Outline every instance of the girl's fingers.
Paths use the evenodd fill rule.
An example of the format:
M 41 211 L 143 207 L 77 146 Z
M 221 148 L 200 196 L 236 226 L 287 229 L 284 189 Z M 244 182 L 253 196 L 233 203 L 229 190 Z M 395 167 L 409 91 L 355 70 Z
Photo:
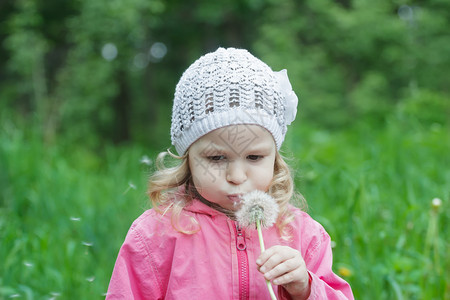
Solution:
M 309 277 L 303 257 L 299 251 L 287 246 L 275 246 L 268 249 L 256 260 L 259 267 L 259 271 L 264 275 L 265 279 L 272 281 L 274 284 L 282 286 L 286 289 L 289 294 L 294 295 L 304 295 L 309 287 Z
M 289 271 L 289 268 L 293 268 L 297 267 L 301 262 L 301 256 L 298 251 L 286 246 L 274 246 L 267 250 L 258 258 L 257 263 L 260 267 L 259 269 L 262 273 L 266 273 L 270 271 L 274 271 L 274 274 L 281 275 L 279 272 L 285 272 Z M 274 268 L 278 268 L 277 270 L 273 270 Z
M 292 258 L 275 265 L 273 268 L 266 272 L 262 271 L 264 273 L 264 277 L 268 280 L 270 280 L 284 276 L 288 279 L 294 275 L 296 274 L 290 274 L 294 271 L 301 267 L 301 263 L 298 259 L 294 258 Z M 291 278 L 292 281 L 296 278 Z
M 264 265 L 269 258 L 274 254 L 276 253 L 278 248 L 282 246 L 274 246 L 270 248 L 265 250 L 259 257 L 256 261 L 256 263 L 260 266 Z
M 283 246 L 275 246 L 268 249 L 264 252 L 261 255 L 256 262 L 260 267 L 260 271 L 264 273 L 271 270 L 272 269 L 277 265 L 286 260 L 285 256 L 282 249 L 279 249 Z
M 277 285 L 283 285 L 291 283 L 294 281 L 297 281 L 297 279 L 299 276 L 299 272 L 298 270 L 294 270 L 294 271 L 287 273 L 281 276 L 277 277 L 273 280 L 273 283 Z

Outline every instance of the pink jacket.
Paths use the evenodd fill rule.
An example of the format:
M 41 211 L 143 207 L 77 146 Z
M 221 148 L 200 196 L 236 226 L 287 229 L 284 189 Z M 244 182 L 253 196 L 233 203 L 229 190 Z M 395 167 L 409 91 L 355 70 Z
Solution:
M 120 250 L 113 272 L 109 286 L 106 299 L 271 299 L 264 278 L 257 269 L 256 260 L 261 253 L 256 229 L 238 229 L 235 221 L 195 199 L 192 204 L 184 210 L 187 215 L 195 218 L 201 226 L 201 231 L 188 236 L 173 229 L 168 215 L 162 216 L 153 210 L 147 210 L 132 225 Z M 293 240 L 288 242 L 280 239 L 275 227 L 264 230 L 263 234 L 266 248 L 276 245 L 286 245 L 300 250 L 312 279 L 310 299 L 353 299 L 351 288 L 347 283 L 332 272 L 332 254 L 329 236 L 320 224 L 315 221 L 307 214 L 292 206 L 296 218 L 291 224 L 295 230 Z M 290 299 L 285 290 L 273 285 L 278 299 Z

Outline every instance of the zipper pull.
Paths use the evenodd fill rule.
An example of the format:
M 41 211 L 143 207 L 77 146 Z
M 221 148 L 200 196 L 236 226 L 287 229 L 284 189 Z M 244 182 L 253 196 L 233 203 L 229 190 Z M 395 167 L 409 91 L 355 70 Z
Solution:
M 246 245 L 244 236 L 243 235 L 241 227 L 240 229 L 237 223 L 236 225 L 237 235 L 237 241 L 236 246 L 238 250 L 243 251 L 246 249 Z

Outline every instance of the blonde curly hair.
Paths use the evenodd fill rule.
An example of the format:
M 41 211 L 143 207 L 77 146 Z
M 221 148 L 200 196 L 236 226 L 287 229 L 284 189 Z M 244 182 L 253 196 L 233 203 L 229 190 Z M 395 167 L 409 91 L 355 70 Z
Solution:
M 178 156 L 168 151 L 159 154 L 156 160 L 156 165 L 157 169 L 152 175 L 149 180 L 148 187 L 148 192 L 153 208 L 161 214 L 170 213 L 171 219 L 171 223 L 174 229 L 185 234 L 194 234 L 200 230 L 200 226 L 195 218 L 191 217 L 191 226 L 181 226 L 179 221 L 183 208 L 186 206 L 195 198 L 191 174 L 189 166 L 189 149 L 184 156 Z M 275 224 L 282 238 L 287 240 L 290 239 L 291 235 L 288 225 L 294 218 L 288 204 L 291 200 L 296 203 L 300 204 L 301 208 L 306 208 L 306 203 L 302 195 L 294 191 L 294 183 L 291 174 L 291 170 L 280 153 L 276 151 L 274 166 L 274 175 L 268 190 L 268 194 L 274 198 L 279 206 L 280 210 L 277 220 Z M 167 166 L 165 162 L 167 155 L 179 162 L 172 166 Z M 184 186 L 184 190 L 179 188 Z

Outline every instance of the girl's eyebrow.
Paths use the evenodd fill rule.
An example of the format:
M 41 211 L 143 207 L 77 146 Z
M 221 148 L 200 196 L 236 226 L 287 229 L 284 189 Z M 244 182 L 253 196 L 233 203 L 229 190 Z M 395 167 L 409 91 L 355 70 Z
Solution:
M 226 145 L 226 148 L 222 145 L 216 144 L 215 142 L 211 141 L 206 144 L 204 148 L 201 152 L 204 154 L 208 155 L 213 153 L 215 154 L 219 153 L 221 154 L 226 153 L 224 154 L 231 152 L 237 154 L 256 152 L 271 152 L 274 146 L 272 144 L 262 143 L 257 143 L 253 145 L 250 145 L 244 149 L 233 149 L 231 145 Z
M 209 141 L 211 142 L 205 142 L 205 144 L 201 152 L 202 153 L 208 155 L 214 153 L 214 154 L 218 153 L 222 153 L 227 152 L 227 150 L 219 145 L 215 144 L 216 143 Z
M 247 152 L 258 151 L 270 151 L 275 148 L 274 143 L 271 143 L 266 140 L 259 140 L 257 139 L 247 147 L 243 150 Z
M 274 146 L 270 145 L 255 145 L 254 147 L 250 146 L 242 152 L 250 152 L 248 153 L 255 152 L 271 152 L 273 148 L 272 147 Z

